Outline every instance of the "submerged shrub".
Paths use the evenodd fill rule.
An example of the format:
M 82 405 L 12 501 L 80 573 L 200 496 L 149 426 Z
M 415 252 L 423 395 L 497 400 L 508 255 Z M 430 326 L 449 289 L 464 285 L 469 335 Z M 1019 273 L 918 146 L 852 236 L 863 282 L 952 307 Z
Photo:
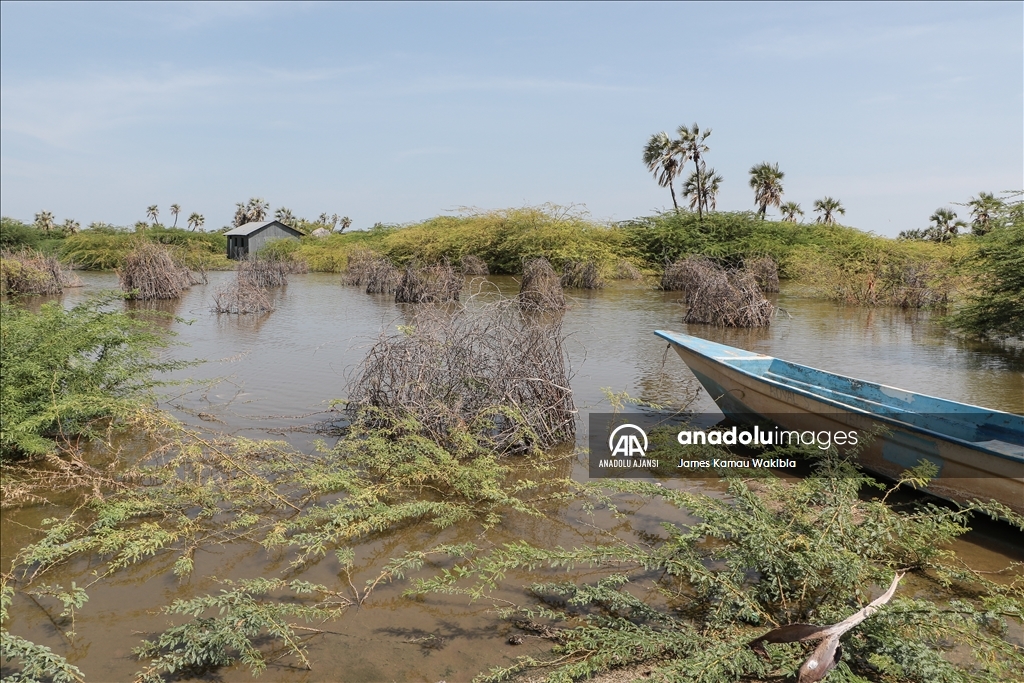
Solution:
M 626 259 L 620 259 L 615 266 L 612 277 L 612 279 L 621 280 L 638 280 L 644 276 L 639 269 L 630 261 Z
M 260 314 L 272 311 L 274 307 L 265 289 L 248 280 L 237 278 L 234 282 L 220 288 L 213 294 L 213 304 L 211 308 L 212 312 L 243 315 L 250 314 Z
M 564 265 L 561 280 L 562 288 L 587 289 L 600 289 L 604 284 L 599 269 L 594 262 L 567 261 Z
M 153 373 L 184 367 L 187 363 L 179 361 L 158 362 L 155 351 L 167 345 L 166 337 L 154 327 L 124 313 L 103 309 L 116 299 L 107 298 L 89 301 L 66 310 L 58 303 L 44 304 L 38 314 L 3 302 L 1 322 L 2 386 L 0 404 L 3 416 L 0 438 L 3 456 L 40 455 L 56 450 L 58 440 L 67 445 L 82 436 L 93 437 L 103 427 L 113 426 L 133 415 L 153 396 L 152 389 L 160 384 L 153 377 Z
M 287 284 L 287 274 L 292 270 L 292 264 L 285 260 L 276 256 L 249 255 L 239 261 L 237 268 L 237 279 L 240 286 L 247 285 L 260 289 L 282 286 Z
M 768 293 L 779 291 L 779 278 L 778 267 L 774 259 L 767 257 L 755 257 L 744 261 L 744 270 L 752 274 L 762 291 Z
M 366 289 L 367 294 L 394 293 L 402 276 L 391 261 L 384 257 L 376 256 L 366 261 L 361 277 Z
M 411 264 L 407 265 L 396 288 L 395 299 L 396 303 L 445 303 L 459 300 L 460 292 L 464 284 L 463 274 L 455 271 L 447 261 L 425 267 L 417 267 Z
M 480 257 L 470 254 L 465 254 L 459 259 L 460 268 L 463 274 L 469 276 L 485 276 L 489 274 L 489 270 L 486 262 Z
M 974 336 L 995 338 L 1008 337 L 1024 338 L 1024 218 L 1017 216 L 1011 225 L 997 227 L 985 236 L 975 260 L 978 276 L 977 290 L 968 300 L 966 304 L 952 316 L 949 321 L 952 327 Z
M 0 254 L 0 294 L 58 294 L 63 292 L 64 288 L 72 284 L 72 278 L 62 266 L 56 257 L 44 255 L 38 252 L 23 250 L 14 252 L 3 250 Z
M 525 310 L 561 310 L 567 307 L 560 278 L 546 258 L 537 258 L 524 261 L 522 280 L 517 300 L 520 306 Z
M 123 265 L 118 269 L 120 285 L 127 298 L 140 300 L 169 299 L 179 298 L 183 292 L 200 281 L 194 279 L 188 268 L 181 264 L 165 245 L 148 241 L 137 240 L 133 249 L 124 257 Z
M 454 434 L 467 429 L 483 443 L 493 446 L 497 451 L 546 449 L 574 438 L 576 411 L 569 386 L 570 374 L 560 323 L 524 317 L 513 303 L 506 301 L 474 309 L 463 307 L 453 311 L 434 308 L 418 309 L 410 324 L 398 334 L 382 336 L 371 349 L 352 385 L 347 406 L 350 414 L 375 416 L 392 425 L 411 418 L 434 440 L 442 444 L 451 443 Z
M 687 288 L 685 294 L 686 313 L 683 322 L 692 323 L 703 323 L 731 327 L 766 327 L 770 325 L 775 311 L 774 305 L 765 298 L 752 274 L 744 271 L 724 269 L 716 267 L 705 271 L 694 285 Z

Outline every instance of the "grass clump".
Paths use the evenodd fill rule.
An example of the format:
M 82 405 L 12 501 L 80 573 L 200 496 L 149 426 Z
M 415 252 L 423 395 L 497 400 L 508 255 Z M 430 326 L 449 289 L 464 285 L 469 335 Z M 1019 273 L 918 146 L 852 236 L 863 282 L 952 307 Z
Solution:
M 566 302 L 560 278 L 548 260 L 544 258 L 535 258 L 525 261 L 522 268 L 523 274 L 517 301 L 524 310 L 547 311 L 554 311 L 566 309 Z
M 460 292 L 464 284 L 464 277 L 461 272 L 457 272 L 446 260 L 426 267 L 418 267 L 412 264 L 407 265 L 395 290 L 395 303 L 445 303 L 459 300 Z
M 141 300 L 166 299 L 178 299 L 185 290 L 198 283 L 186 267 L 178 261 L 167 246 L 145 240 L 137 240 L 133 249 L 126 254 L 118 271 L 120 286 L 127 298 Z
M 803 666 L 801 681 L 817 681 L 829 668 L 809 669 L 814 646 L 791 642 L 862 613 L 836 629 L 834 669 L 828 680 L 936 682 L 1003 681 L 1024 677 L 1024 656 L 1007 635 L 1007 623 L 1024 615 L 1024 589 L 1020 582 L 996 582 L 958 562 L 947 544 L 967 531 L 971 514 L 998 514 L 994 507 L 979 504 L 958 510 L 925 503 L 908 508 L 887 503 L 887 496 L 862 499 L 861 490 L 881 487 L 834 452 L 818 459 L 813 475 L 798 481 L 783 481 L 763 472 L 727 476 L 728 496 L 710 495 L 658 483 L 622 480 L 589 484 L 584 488 L 603 504 L 621 510 L 634 496 L 647 505 L 669 505 L 698 520 L 687 525 L 664 521 L 658 534 L 636 523 L 636 539 L 576 548 L 545 548 L 518 541 L 471 554 L 434 578 L 418 580 L 412 593 L 461 593 L 493 604 L 515 629 L 552 642 L 550 657 L 523 656 L 477 680 L 507 681 L 539 669 L 547 681 L 580 681 L 603 672 L 642 665 L 652 680 L 718 682 L 792 680 Z M 505 591 L 494 594 L 507 576 L 544 569 L 548 577 L 526 586 L 526 602 L 510 605 Z M 662 457 L 671 462 L 696 455 L 672 443 L 674 434 L 656 435 Z M 954 601 L 931 600 L 930 591 L 953 584 L 963 588 Z M 896 592 L 892 600 L 860 612 L 887 585 Z M 926 466 L 907 473 L 904 483 L 927 480 Z M 953 659 L 945 655 L 952 642 L 967 646 Z M 551 580 L 551 573 L 577 573 L 575 580 Z M 702 450 L 700 458 L 716 455 Z
M 0 294 L 61 294 L 65 288 L 72 285 L 73 281 L 56 257 L 25 249 L 16 252 L 4 250 L 0 254 Z

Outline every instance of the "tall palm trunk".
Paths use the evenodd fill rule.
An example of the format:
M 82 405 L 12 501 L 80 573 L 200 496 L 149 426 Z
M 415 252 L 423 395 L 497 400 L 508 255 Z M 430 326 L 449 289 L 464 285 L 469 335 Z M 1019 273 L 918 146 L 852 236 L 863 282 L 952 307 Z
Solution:
M 674 190 L 674 187 L 670 182 L 669 187 L 675 212 L 677 213 L 679 212 L 679 208 Z

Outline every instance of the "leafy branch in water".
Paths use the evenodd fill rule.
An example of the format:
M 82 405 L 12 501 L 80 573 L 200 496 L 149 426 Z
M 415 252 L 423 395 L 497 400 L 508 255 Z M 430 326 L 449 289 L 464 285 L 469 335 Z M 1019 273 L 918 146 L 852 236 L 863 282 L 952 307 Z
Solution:
M 149 666 L 136 674 L 136 683 L 162 683 L 166 676 L 177 677 L 197 675 L 217 667 L 230 665 L 238 661 L 247 666 L 257 675 L 266 669 L 267 660 L 259 645 L 266 640 L 278 643 L 280 649 L 298 659 L 304 668 L 311 668 L 301 636 L 296 633 L 297 629 L 317 633 L 317 629 L 304 629 L 292 621 L 297 619 L 306 623 L 323 622 L 336 617 L 352 604 L 351 600 L 323 586 L 300 581 L 260 579 L 233 582 L 228 580 L 222 582 L 229 587 L 218 594 L 177 601 L 162 609 L 163 614 L 191 615 L 194 619 L 182 625 L 167 629 L 154 641 L 147 640 L 132 651 L 141 659 L 150 659 Z M 320 598 L 313 606 L 271 597 L 276 593 L 290 593 L 297 597 L 316 594 Z M 202 616 L 215 612 L 217 616 Z
M 482 681 L 505 680 L 531 668 L 547 668 L 547 681 L 574 681 L 607 670 L 643 663 L 664 680 L 712 682 L 795 675 L 810 653 L 803 644 L 783 643 L 749 647 L 774 629 L 791 624 L 839 624 L 869 603 L 876 586 L 894 585 L 894 573 L 912 572 L 896 599 L 867 611 L 871 616 L 828 644 L 843 656 L 830 676 L 835 680 L 916 681 L 999 681 L 1024 676 L 1024 651 L 1004 638 L 1007 621 L 1024 617 L 1024 582 L 999 583 L 959 565 L 947 545 L 967 530 L 971 513 L 1000 514 L 1019 526 L 1022 520 L 998 506 L 977 504 L 956 510 L 927 503 L 904 509 L 879 498 L 862 501 L 858 492 L 878 485 L 834 453 L 819 459 L 813 475 L 794 483 L 759 473 L 728 477 L 728 497 L 718 497 L 641 481 L 605 481 L 588 487 L 598 501 L 611 494 L 629 494 L 672 506 L 701 520 L 689 526 L 665 521 L 661 536 L 632 544 L 621 540 L 595 547 L 543 549 L 524 543 L 510 544 L 467 558 L 432 578 L 416 580 L 414 591 L 464 594 L 476 600 L 493 600 L 515 627 L 548 634 L 555 643 L 550 658 L 521 657 L 511 666 L 493 670 Z M 586 582 L 539 582 L 527 587 L 534 604 L 512 607 L 489 596 L 511 572 L 556 569 L 590 568 Z M 938 585 L 956 589 L 959 598 L 947 603 L 912 596 L 911 592 Z M 970 657 L 946 657 L 950 642 L 969 646 Z M 922 481 L 925 471 L 908 472 L 907 481 Z
M 20 664 L 20 671 L 5 672 L 4 680 L 13 683 L 31 683 L 41 680 L 49 680 L 55 683 L 75 683 L 85 680 L 81 670 L 67 662 L 65 658 L 53 652 L 49 647 L 38 645 L 19 636 L 9 633 L 6 628 L 0 628 L 0 660 L 7 663 L 17 659 Z M 5 576 L 0 586 L 0 624 L 7 621 L 9 607 L 14 594 L 14 588 L 8 585 Z

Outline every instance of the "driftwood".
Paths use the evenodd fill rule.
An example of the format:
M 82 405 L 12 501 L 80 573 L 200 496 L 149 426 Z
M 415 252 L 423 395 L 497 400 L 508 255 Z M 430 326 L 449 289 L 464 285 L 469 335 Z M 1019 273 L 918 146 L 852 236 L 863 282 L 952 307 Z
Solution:
M 561 284 L 562 288 L 583 289 L 600 289 L 604 284 L 599 268 L 594 262 L 569 261 L 564 264 Z
M 566 302 L 559 275 L 555 271 L 548 260 L 542 257 L 525 261 L 523 268 L 523 277 L 517 301 L 523 310 L 561 310 L 566 308 Z
M 798 623 L 774 629 L 747 644 L 760 655 L 767 656 L 764 643 L 820 642 L 799 670 L 798 683 L 818 683 L 841 661 L 842 649 L 839 639 L 842 635 L 851 630 L 871 616 L 892 598 L 899 582 L 905 574 L 897 573 L 888 589 L 885 593 L 865 607 L 842 621 L 829 626 L 820 626 Z
M 576 414 L 570 386 L 570 371 L 560 323 L 523 315 L 515 303 L 507 300 L 479 308 L 417 307 L 409 325 L 396 334 L 382 334 L 367 355 L 350 386 L 347 410 L 352 416 L 394 424 L 412 417 L 434 440 L 448 444 L 456 431 L 467 430 L 485 447 L 503 453 L 547 448 L 574 439 Z
M 459 271 L 457 273 L 446 260 L 427 267 L 417 267 L 411 264 L 407 266 L 395 291 L 395 303 L 444 303 L 459 300 L 460 292 L 464 284 L 464 277 Z
M 15 252 L 4 250 L 0 255 L 0 290 L 5 294 L 61 294 L 65 287 L 74 286 L 74 280 L 62 266 L 55 256 L 48 256 L 38 252 L 26 250 Z
M 146 300 L 179 298 L 183 292 L 201 281 L 194 278 L 188 269 L 177 260 L 167 246 L 147 241 L 138 241 L 125 258 L 124 263 L 118 272 L 121 288 L 129 299 Z
M 489 269 L 486 262 L 481 257 L 469 254 L 461 256 L 460 263 L 460 268 L 463 274 L 467 276 L 485 276 L 489 274 Z

